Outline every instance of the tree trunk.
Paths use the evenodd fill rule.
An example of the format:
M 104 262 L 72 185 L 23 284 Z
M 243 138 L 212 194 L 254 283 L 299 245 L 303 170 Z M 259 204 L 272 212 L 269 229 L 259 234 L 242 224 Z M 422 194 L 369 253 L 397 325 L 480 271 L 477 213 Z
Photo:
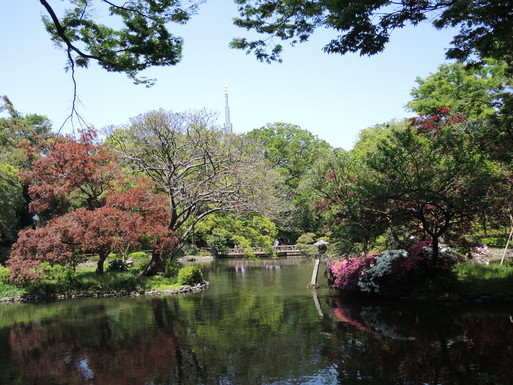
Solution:
M 97 267 L 95 272 L 100 275 L 104 273 L 104 263 L 108 256 L 108 254 L 100 254 L 99 257 L 98 264 L 97 262 Z
M 166 252 L 166 254 L 156 252 L 152 252 L 152 257 L 149 263 L 148 264 L 141 273 L 141 275 L 146 276 L 153 276 L 162 271 L 163 271 L 166 259 L 170 256 Z
M 439 241 L 438 236 L 434 235 L 432 237 L 432 246 L 433 252 L 432 256 L 433 260 L 432 263 L 433 267 L 436 267 L 438 263 L 439 247 Z

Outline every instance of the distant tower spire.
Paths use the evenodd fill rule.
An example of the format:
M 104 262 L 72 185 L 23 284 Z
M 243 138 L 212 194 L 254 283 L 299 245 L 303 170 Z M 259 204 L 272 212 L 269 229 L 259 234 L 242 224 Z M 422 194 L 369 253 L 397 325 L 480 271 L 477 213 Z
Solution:
M 224 128 L 226 132 L 233 132 L 233 129 L 232 124 L 230 120 L 230 111 L 228 101 L 228 81 L 224 81 L 225 95 L 225 123 Z

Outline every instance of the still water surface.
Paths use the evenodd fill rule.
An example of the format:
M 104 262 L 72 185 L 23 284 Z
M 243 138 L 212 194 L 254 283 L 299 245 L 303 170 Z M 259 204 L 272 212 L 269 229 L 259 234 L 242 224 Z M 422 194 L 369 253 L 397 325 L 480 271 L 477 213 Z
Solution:
M 86 299 L 36 304 L 0 304 L 0 384 L 89 384 L 93 385 L 254 384 L 513 384 L 513 310 L 511 306 L 487 306 L 483 307 L 428 305 L 413 306 L 395 302 L 343 301 L 331 296 L 326 288 L 313 292 L 305 288 L 312 273 L 312 263 L 296 263 L 223 261 L 210 266 L 207 275 L 212 287 L 204 292 L 190 295 L 128 298 Z

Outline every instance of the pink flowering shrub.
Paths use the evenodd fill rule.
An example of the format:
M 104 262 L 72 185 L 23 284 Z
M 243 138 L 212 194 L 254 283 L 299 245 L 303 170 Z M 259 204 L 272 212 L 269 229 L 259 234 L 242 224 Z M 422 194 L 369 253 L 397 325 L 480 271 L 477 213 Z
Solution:
M 331 273 L 334 278 L 334 287 L 340 290 L 354 292 L 360 291 L 358 283 L 361 276 L 364 272 L 374 261 L 375 256 L 365 256 L 361 257 L 357 257 L 345 258 L 330 264 L 329 268 Z
M 330 271 L 334 279 L 333 286 L 342 291 L 375 294 L 390 296 L 403 295 L 416 288 L 426 289 L 430 283 L 439 280 L 446 286 L 446 282 L 441 281 L 450 279 L 450 271 L 455 264 L 464 260 L 451 249 L 440 244 L 436 267 L 432 264 L 433 253 L 431 242 L 420 242 L 411 246 L 408 250 L 388 250 L 376 256 L 346 258 L 330 264 Z

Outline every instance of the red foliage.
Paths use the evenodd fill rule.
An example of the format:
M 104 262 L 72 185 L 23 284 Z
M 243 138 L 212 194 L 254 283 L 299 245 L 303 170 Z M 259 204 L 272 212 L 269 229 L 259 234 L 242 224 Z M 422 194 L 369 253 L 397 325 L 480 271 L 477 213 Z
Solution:
M 67 137 L 53 137 L 49 140 L 40 142 L 38 148 L 27 148 L 34 155 L 41 154 L 33 163 L 33 168 L 22 173 L 23 182 L 29 184 L 29 192 L 33 200 L 30 204 L 30 211 L 47 214 L 51 218 L 43 228 L 21 231 L 18 242 L 13 245 L 10 262 L 12 279 L 24 281 L 39 279 L 41 271 L 37 266 L 43 261 L 65 265 L 77 254 L 91 254 L 99 256 L 97 272 L 103 272 L 103 264 L 109 253 L 114 252 L 123 253 L 127 251 L 140 249 L 143 245 L 153 249 L 153 253 L 171 252 L 177 243 L 177 239 L 169 228 L 170 219 L 165 196 L 151 192 L 155 186 L 147 179 L 137 179 L 121 178 L 118 172 L 114 157 L 106 148 L 96 142 L 96 132 L 92 130 L 84 130 L 78 139 Z M 87 206 L 67 213 L 73 198 L 85 199 Z M 121 185 L 124 191 L 113 193 L 114 188 Z
M 436 115 L 427 115 L 419 114 L 419 116 L 411 118 L 410 122 L 412 126 L 417 128 L 419 134 L 432 134 L 436 136 L 440 135 L 444 127 L 451 126 L 463 122 L 468 118 L 460 114 L 452 114 L 449 108 L 444 107 L 442 108 L 437 108 L 438 114 Z
M 101 195 L 117 177 L 115 170 L 117 166 L 114 162 L 114 155 L 96 142 L 96 132 L 90 129 L 82 131 L 80 136 L 77 140 L 69 136 L 63 137 L 52 136 L 50 139 L 41 141 L 37 147 L 26 147 L 27 151 L 31 152 L 33 157 L 37 157 L 32 164 L 32 168 L 20 173 L 23 183 L 29 185 L 29 193 L 32 201 L 29 205 L 30 212 L 41 212 L 49 210 L 54 214 L 62 214 L 66 211 L 70 199 L 79 194 L 85 195 L 89 209 L 93 209 L 100 205 L 99 200 Z M 42 154 L 38 158 L 36 154 Z
M 107 206 L 91 210 L 81 208 L 49 221 L 45 227 L 22 231 L 17 242 L 13 246 L 9 263 L 11 267 L 11 280 L 30 281 L 39 279 L 41 271 L 36 267 L 43 261 L 65 265 L 70 262 L 76 253 L 98 255 L 97 273 L 103 272 L 103 264 L 109 253 L 114 252 L 122 253 L 128 250 L 137 250 L 144 246 L 152 248 L 154 253 L 171 252 L 177 243 L 177 239 L 167 225 L 168 217 L 164 199 L 161 195 L 149 193 L 143 186 L 130 189 L 112 196 L 107 201 Z
M 20 231 L 17 242 L 12 247 L 11 255 L 9 260 L 11 280 L 20 282 L 31 281 L 37 281 L 40 277 L 42 270 L 37 267 L 44 261 L 64 265 L 70 262 L 73 256 L 79 249 L 79 240 L 82 230 L 69 216 L 64 216 L 51 221 L 43 228 L 30 229 Z

